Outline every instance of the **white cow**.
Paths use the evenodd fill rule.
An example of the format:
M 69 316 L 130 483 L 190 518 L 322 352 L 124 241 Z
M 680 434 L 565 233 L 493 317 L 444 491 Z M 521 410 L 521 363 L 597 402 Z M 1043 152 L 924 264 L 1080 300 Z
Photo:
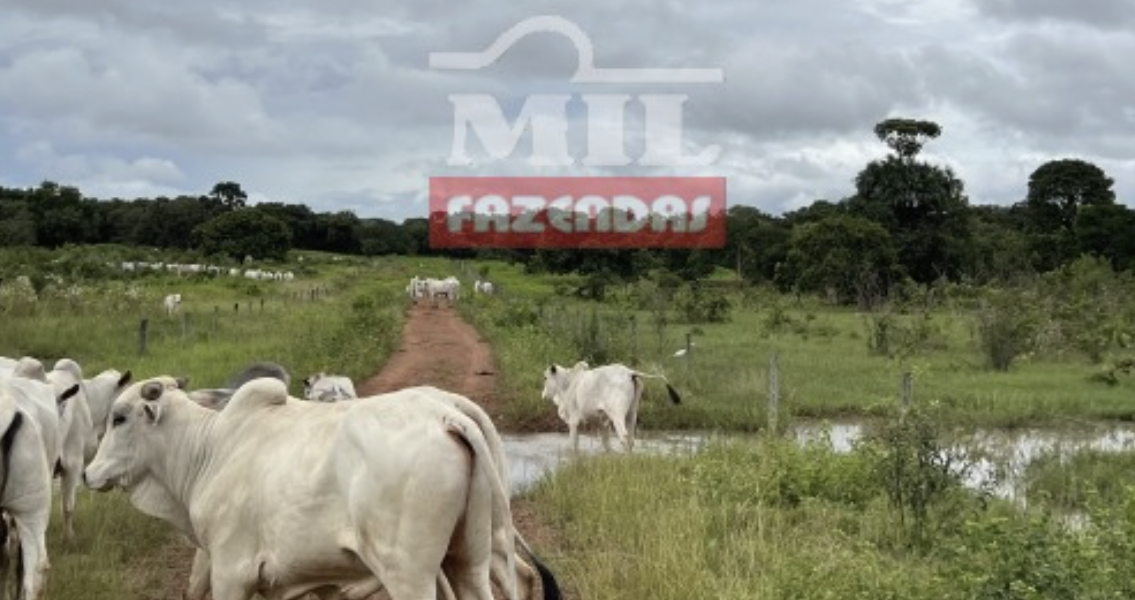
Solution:
M 163 301 L 163 308 L 167 316 L 171 316 L 178 311 L 181 303 L 181 294 L 171 294 L 166 296 Z
M 460 281 L 455 277 L 451 276 L 443 280 L 431 278 L 425 280 L 426 295 L 434 302 L 435 308 L 439 298 L 445 298 L 451 307 L 459 298 Z
M 321 372 L 304 379 L 304 396 L 308 401 L 333 402 L 359 398 L 354 386 L 350 378 L 343 376 L 328 375 Z
M 62 510 L 65 543 L 73 540 L 75 535 L 73 521 L 77 490 L 81 482 L 82 471 L 88 459 L 94 456 L 98 443 L 86 394 L 82 386 L 84 382 L 81 367 L 72 359 L 60 359 L 46 375 L 47 382 L 51 383 L 57 396 L 74 386 L 78 386 L 78 391 L 66 404 L 61 418 L 62 448 L 58 470 L 61 480 Z
M 341 587 L 347 598 L 357 598 L 380 582 L 393 600 L 436 600 L 439 587 L 461 599 L 492 600 L 489 572 L 494 536 L 512 526 L 510 507 L 485 440 L 476 423 L 460 411 L 420 391 L 406 390 L 376 397 L 376 401 L 322 404 L 289 398 L 285 384 L 272 378 L 257 379 L 239 388 L 223 412 L 210 411 L 192 402 L 170 377 L 132 384 L 111 407 L 111 427 L 83 476 L 88 486 L 99 491 L 122 485 L 138 509 L 176 525 L 208 557 L 211 589 L 214 600 L 248 600 L 256 592 L 267 598 L 292 598 L 309 591 L 332 592 Z M 509 599 L 517 598 L 514 576 L 504 586 Z
M 429 297 L 429 292 L 427 283 L 427 279 L 415 276 L 411 279 L 409 284 L 406 289 L 408 295 L 413 303 L 417 304 L 418 300 Z
M 22 377 L 0 375 L 0 509 L 5 515 L 0 522 L 1 554 L 8 551 L 7 517 L 13 521 L 18 535 L 25 574 L 21 583 L 22 598 L 38 600 L 44 597 L 44 585 L 49 563 L 46 545 L 46 536 L 52 500 L 52 472 L 61 452 L 60 406 L 79 391 L 76 385 L 57 398 L 49 384 Z
M 652 375 L 637 371 L 620 364 L 613 364 L 591 369 L 586 362 L 580 362 L 570 369 L 554 364 L 545 369 L 542 397 L 555 403 L 560 417 L 569 427 L 569 434 L 574 451 L 578 452 L 578 429 L 580 425 L 605 418 L 614 428 L 626 452 L 631 452 L 634 442 L 638 408 L 643 388 L 642 379 L 658 378 L 664 381 L 671 399 L 676 404 L 680 403 L 680 397 L 663 375 Z M 601 430 L 603 446 L 610 451 L 607 429 L 604 425 Z
M 105 433 L 107 426 L 107 420 L 112 402 L 132 379 L 132 373 L 128 369 L 125 374 L 113 369 L 107 369 L 92 378 L 84 380 L 84 386 L 96 440 L 100 440 Z
M 463 396 L 428 386 L 422 386 L 411 389 L 428 395 L 432 398 L 450 405 L 459 410 L 475 422 L 484 436 L 494 464 L 507 496 L 511 497 L 509 474 L 503 440 L 488 414 L 478 404 Z M 512 527 L 515 541 L 532 561 L 535 569 L 518 555 L 514 556 L 519 597 L 523 600 L 533 600 L 537 574 L 541 580 L 546 600 L 558 599 L 562 597 L 553 573 L 540 560 L 519 532 Z M 192 600 L 204 600 L 209 590 L 209 561 L 207 555 L 199 549 L 195 556 L 186 598 Z M 509 579 L 509 565 L 506 553 L 510 545 L 506 532 L 496 531 L 493 539 L 492 578 L 503 590 Z M 368 596 L 378 591 L 381 585 L 376 579 L 372 588 L 355 588 L 357 597 Z
M 476 280 L 474 286 L 474 292 L 478 294 L 485 294 L 492 295 L 494 292 L 494 287 L 492 283 L 488 281 Z

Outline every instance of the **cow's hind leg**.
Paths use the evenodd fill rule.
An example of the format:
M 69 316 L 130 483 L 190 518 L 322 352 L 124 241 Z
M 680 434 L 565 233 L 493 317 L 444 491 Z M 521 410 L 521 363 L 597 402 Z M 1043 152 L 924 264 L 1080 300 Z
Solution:
M 616 419 L 611 419 L 611 421 L 614 426 L 618 438 L 627 452 L 630 452 L 634 442 L 630 439 L 626 425 L 625 417 L 621 417 Z
M 81 461 L 77 464 L 63 466 L 61 486 L 64 542 L 70 544 L 74 541 L 75 532 L 73 523 L 77 491 L 80 481 L 80 475 L 83 469 Z
M 45 597 L 45 590 L 46 573 L 49 567 L 49 563 L 46 545 L 46 514 L 40 524 L 39 519 L 33 518 L 31 524 L 22 519 L 16 519 L 16 528 L 19 539 L 23 571 L 21 584 L 23 600 L 40 600 Z

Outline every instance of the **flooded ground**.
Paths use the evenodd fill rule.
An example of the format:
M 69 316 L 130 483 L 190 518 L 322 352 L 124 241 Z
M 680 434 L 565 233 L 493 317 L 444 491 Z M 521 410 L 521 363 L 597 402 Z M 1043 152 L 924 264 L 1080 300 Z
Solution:
M 1021 499 L 1027 465 L 1038 457 L 1055 453 L 1065 457 L 1084 450 L 1119 452 L 1135 450 L 1135 427 L 1098 426 L 1069 431 L 1030 429 L 1003 430 L 982 428 L 959 434 L 952 445 L 953 450 L 966 457 L 965 477 L 967 485 L 976 489 L 986 489 L 1003 498 Z M 511 483 L 514 491 L 519 492 L 571 457 L 570 441 L 566 433 L 504 435 L 504 444 L 509 458 Z M 802 443 L 817 439 L 826 434 L 835 452 L 850 452 L 856 441 L 862 438 L 865 428 L 861 423 L 804 423 L 793 428 L 793 437 Z M 671 433 L 653 432 L 643 434 L 636 443 L 635 452 L 676 453 L 695 452 L 710 439 L 710 435 L 694 432 Z M 604 452 L 600 437 L 580 434 L 580 450 L 584 455 Z M 613 452 L 622 451 L 617 441 L 612 438 Z

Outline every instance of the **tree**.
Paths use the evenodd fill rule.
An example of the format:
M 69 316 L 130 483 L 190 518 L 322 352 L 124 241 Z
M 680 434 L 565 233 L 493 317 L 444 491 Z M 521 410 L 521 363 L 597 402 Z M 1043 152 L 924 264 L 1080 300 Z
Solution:
M 845 215 L 834 215 L 822 220 L 802 225 L 793 230 L 788 258 L 776 276 L 781 287 L 792 287 L 805 292 L 833 292 L 839 302 L 856 302 L 862 307 L 869 307 L 886 295 L 890 285 L 897 276 L 897 255 L 889 233 L 879 224 L 863 218 Z
M 1112 188 L 1113 180 L 1094 164 L 1077 159 L 1061 159 L 1047 162 L 1035 170 L 1030 176 L 1027 196 L 1023 207 L 1037 270 L 1050 271 L 1074 259 L 1079 253 L 1076 229 L 1078 214 L 1087 206 L 1110 206 L 1115 204 L 1115 194 Z
M 1078 211 L 1085 206 L 1115 205 L 1115 194 L 1112 188 L 1114 181 L 1094 164 L 1078 159 L 1062 159 L 1048 162 L 1036 169 L 1030 176 L 1026 201 L 1030 214 L 1031 225 L 1039 232 L 1052 232 L 1058 228 L 1073 232 Z
M 877 137 L 895 151 L 896 155 L 903 160 L 913 161 L 923 146 L 930 139 L 937 138 L 941 133 L 941 127 L 936 122 L 911 119 L 891 118 L 877 123 L 874 130 Z
M 740 269 L 742 278 L 747 281 L 772 280 L 776 271 L 776 265 L 784 261 L 788 251 L 790 231 L 783 220 L 776 219 L 751 206 L 735 205 L 729 208 L 727 223 L 727 243 L 725 249 L 720 252 L 718 264 L 731 270 Z
M 1082 207 L 1077 216 L 1075 227 L 1077 246 L 1080 253 L 1091 255 L 1107 259 L 1115 269 L 1120 271 L 1135 268 L 1135 212 L 1125 206 L 1118 204 L 1109 205 L 1089 205 Z
M 964 194 L 964 186 L 949 168 L 936 166 L 916 159 L 926 138 L 938 137 L 942 129 L 933 122 L 902 119 L 891 119 L 876 125 L 876 134 L 896 152 L 883 160 L 872 161 L 856 177 L 857 194 L 846 203 L 850 213 L 876 222 L 884 226 L 890 234 L 896 247 L 900 263 L 910 277 L 920 283 L 928 283 L 941 277 L 956 278 L 960 273 L 969 236 L 968 201 Z
M 291 247 L 291 232 L 283 221 L 267 213 L 251 208 L 226 213 L 209 221 L 193 230 L 192 237 L 199 250 L 206 255 L 225 254 L 239 261 L 245 256 L 251 256 L 257 259 L 267 259 L 284 260 Z
M 228 181 L 216 183 L 208 196 L 215 201 L 219 202 L 225 210 L 231 211 L 243 208 L 246 206 L 247 195 L 238 183 Z

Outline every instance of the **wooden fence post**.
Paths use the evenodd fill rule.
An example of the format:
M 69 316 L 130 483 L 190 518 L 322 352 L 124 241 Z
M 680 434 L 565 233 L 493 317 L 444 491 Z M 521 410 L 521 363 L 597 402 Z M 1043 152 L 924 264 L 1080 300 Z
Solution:
M 778 355 L 774 352 L 771 356 L 770 360 L 768 386 L 768 424 L 770 431 L 774 433 L 778 432 L 779 387 L 779 378 Z
M 633 313 L 630 317 L 631 334 L 632 342 L 632 363 L 637 365 L 639 354 L 639 344 L 637 328 L 637 321 L 636 317 Z
M 900 392 L 900 407 L 903 414 L 907 412 L 912 404 L 913 400 L 912 381 L 912 373 L 909 371 L 905 371 L 902 376 Z
M 143 355 L 146 353 L 148 332 L 148 319 L 144 318 L 140 321 L 139 334 L 139 354 Z
M 687 373 L 688 375 L 692 368 L 692 333 L 688 331 L 685 335 L 685 349 L 684 360 Z

